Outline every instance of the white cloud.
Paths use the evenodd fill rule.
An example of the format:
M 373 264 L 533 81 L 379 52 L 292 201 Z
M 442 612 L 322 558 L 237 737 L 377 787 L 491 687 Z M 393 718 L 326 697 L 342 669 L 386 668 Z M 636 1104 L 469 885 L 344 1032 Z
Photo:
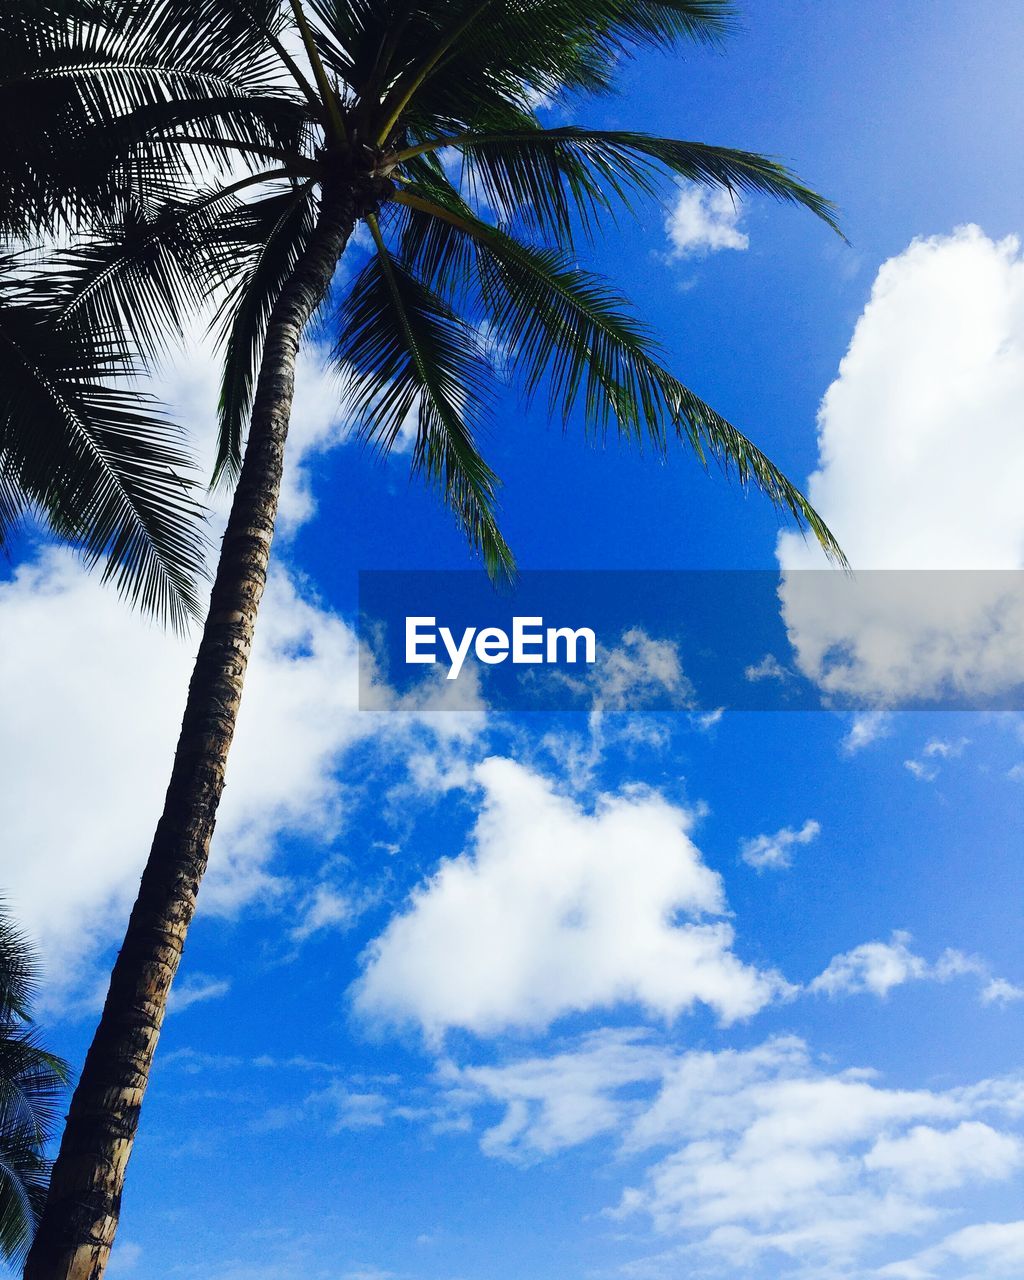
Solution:
M 982 988 L 980 997 L 983 1004 L 1007 1004 L 1024 999 L 1024 988 L 1010 982 L 1003 978 L 995 977 L 989 979 Z
M 977 570 L 1015 571 L 1024 566 L 1024 437 L 1019 429 L 1019 406 L 1024 396 L 1024 265 L 1017 240 L 992 241 L 974 226 L 948 236 L 918 241 L 882 266 L 837 377 L 823 399 L 819 415 L 819 468 L 810 478 L 809 497 L 836 533 L 859 576 L 797 572 L 822 564 L 817 551 L 791 532 L 781 535 L 777 554 L 785 573 L 783 610 L 801 670 L 832 693 L 847 693 L 884 707 L 902 696 L 941 696 L 947 689 L 975 697 L 1021 684 L 1024 629 L 1024 592 L 1018 572 L 980 574 Z M 954 576 L 864 570 L 962 570 Z
M 927 741 L 922 750 L 922 755 L 929 758 L 937 757 L 942 759 L 959 758 L 970 743 L 969 739 L 961 736 L 959 739 L 947 740 L 932 738 Z
M 935 738 L 929 739 L 922 748 L 919 758 L 904 760 L 904 766 L 918 781 L 933 782 L 939 775 L 940 769 L 935 760 L 945 761 L 960 758 L 971 740 L 964 737 L 953 740 L 946 740 Z
M 52 990 L 95 992 L 91 963 L 99 948 L 120 936 L 159 815 L 196 643 L 167 634 L 132 612 L 67 552 L 49 547 L 0 585 L 0 718 L 5 728 L 0 774 L 0 799 L 8 847 L 20 851 L 5 867 L 3 887 L 18 919 L 40 943 Z M 272 861 L 278 836 L 287 831 L 329 843 L 342 828 L 346 797 L 335 776 L 341 757 L 351 745 L 383 732 L 380 717 L 357 710 L 357 640 L 347 623 L 301 595 L 283 571 L 272 574 L 260 618 L 207 877 L 200 898 L 200 911 L 228 913 L 255 899 L 271 900 L 289 887 L 274 875 Z M 383 731 L 399 744 L 415 717 L 393 717 Z M 436 717 L 438 732 L 454 732 L 461 716 Z
M 640 709 L 652 701 L 657 705 L 664 705 L 667 697 L 674 705 L 689 706 L 694 696 L 693 685 L 683 671 L 678 650 L 673 642 L 653 638 L 640 628 L 632 628 L 623 633 L 619 645 L 599 651 L 595 677 L 590 683 L 594 689 L 593 705 L 596 712 L 620 712 Z
M 870 711 L 856 714 L 852 719 L 850 726 L 840 745 L 843 754 L 849 756 L 855 754 L 876 741 L 889 735 L 891 731 L 891 715 L 881 711 Z
M 474 771 L 484 797 L 469 851 L 446 861 L 367 951 L 364 974 L 353 991 L 358 1012 L 375 1020 L 417 1021 L 434 1041 L 452 1026 L 490 1034 L 508 1026 L 540 1028 L 566 1013 L 631 1001 L 669 1019 L 700 1002 L 710 1006 L 724 1023 L 751 1015 L 787 987 L 778 976 L 744 965 L 733 952 L 733 928 L 720 918 L 726 909 L 720 876 L 707 867 L 689 835 L 694 816 L 643 787 L 600 797 L 592 813 L 557 792 L 545 778 L 508 759 L 489 758 Z
M 826 969 L 807 986 L 808 991 L 832 996 L 867 993 L 883 998 L 894 988 L 912 981 L 927 980 L 944 983 L 960 977 L 975 977 L 980 983 L 979 998 L 983 1004 L 1005 1004 L 1024 997 L 1024 991 L 1002 978 L 993 977 L 987 962 L 980 957 L 947 947 L 933 964 L 911 950 L 911 934 L 896 930 L 888 942 L 874 941 L 862 944 L 833 957 Z
M 571 1050 L 494 1067 L 458 1067 L 449 1062 L 442 1064 L 438 1077 L 449 1091 L 454 1091 L 462 1105 L 471 1106 L 485 1099 L 506 1108 L 501 1121 L 484 1132 L 480 1145 L 487 1154 L 523 1163 L 586 1142 L 599 1135 L 620 1132 L 630 1118 L 640 1115 L 644 1105 L 639 1098 L 626 1098 L 619 1092 L 641 1083 L 656 1084 L 670 1067 L 672 1055 L 649 1044 L 646 1032 L 630 1029 L 619 1031 L 605 1030 L 591 1034 Z
M 764 680 L 773 680 L 784 682 L 791 678 L 791 673 L 781 664 L 776 656 L 770 653 L 764 655 L 758 663 L 749 665 L 744 670 L 744 678 L 750 682 L 758 682 Z
M 332 1126 L 335 1132 L 380 1127 L 384 1125 L 389 1103 L 386 1096 L 378 1091 L 361 1091 L 353 1089 L 341 1081 L 333 1081 L 326 1088 L 310 1096 L 306 1101 L 309 1106 L 326 1106 L 332 1115 Z
M 681 1230 L 696 1236 L 705 1250 L 741 1266 L 767 1256 L 781 1259 L 781 1270 L 813 1270 L 813 1263 L 851 1266 L 865 1247 L 877 1240 L 923 1230 L 936 1215 L 931 1196 L 943 1187 L 1008 1176 L 1019 1163 L 1020 1139 L 991 1132 L 994 1140 L 983 1155 L 945 1127 L 965 1110 L 957 1095 L 884 1088 L 858 1072 L 823 1073 L 808 1060 L 801 1045 L 781 1043 L 719 1062 L 681 1063 L 679 1084 L 668 1079 L 656 1106 L 664 1136 L 682 1144 L 649 1170 L 642 1185 L 625 1191 L 617 1211 L 623 1218 L 642 1211 L 667 1235 Z M 942 1173 L 931 1183 L 899 1180 L 897 1139 L 887 1137 L 922 1119 L 932 1121 L 931 1155 L 942 1159 Z M 889 1140 L 890 1152 L 878 1146 Z
M 901 254 L 882 264 L 837 376 L 822 401 L 819 417 L 819 469 L 811 476 L 809 496 L 837 533 L 855 569 L 1019 569 L 1024 563 L 1024 512 L 1018 499 L 1024 478 L 1024 441 L 1019 430 L 1019 406 L 1024 395 L 1024 264 L 1016 238 L 995 242 L 970 225 L 950 235 L 916 240 Z M 779 557 L 786 568 L 811 567 L 822 563 L 814 548 L 790 532 L 780 536 Z
M 726 249 L 747 250 L 749 243 L 748 236 L 738 228 L 743 208 L 738 198 L 721 189 L 713 190 L 693 184 L 681 184 L 675 203 L 666 216 L 666 229 L 671 246 L 671 258 L 682 258 Z
M 848 1276 L 871 1275 L 867 1251 L 887 1238 L 938 1231 L 940 1241 L 959 1205 L 943 1193 L 1009 1178 L 1020 1170 L 1024 1148 L 1019 1129 L 1024 1082 L 1019 1076 L 943 1090 L 891 1087 L 864 1069 L 839 1070 L 814 1060 L 802 1040 L 779 1037 L 749 1049 L 713 1051 L 677 1049 L 642 1031 L 607 1029 L 548 1056 L 527 1057 L 494 1067 L 444 1067 L 441 1080 L 464 1108 L 500 1106 L 503 1114 L 480 1138 L 487 1155 L 528 1163 L 603 1137 L 617 1141 L 621 1159 L 654 1159 L 608 1212 L 619 1221 L 645 1216 L 657 1234 L 683 1242 L 666 1260 L 693 1268 L 695 1252 L 737 1274 Z M 946 1241 L 937 1248 L 958 1257 Z
M 616 714 L 667 707 L 684 708 L 691 706 L 695 698 L 694 687 L 682 668 L 678 647 L 671 641 L 654 638 L 641 628 L 633 627 L 623 632 L 617 643 L 612 645 L 597 644 L 596 663 L 582 675 L 574 675 L 560 669 L 551 669 L 546 678 L 557 687 L 567 688 L 577 695 L 585 696 L 591 711 L 590 726 L 593 730 L 606 713 Z
M 910 935 L 902 931 L 896 931 L 889 942 L 874 941 L 862 944 L 833 958 L 826 969 L 809 984 L 809 991 L 831 995 L 867 992 L 883 998 L 893 987 L 927 976 L 929 969 L 927 963 L 909 949 Z
M 948 573 L 859 571 L 852 577 L 829 571 L 802 571 L 786 560 L 780 595 L 797 666 L 839 708 L 849 699 L 870 712 L 923 703 L 956 708 L 1014 706 L 1024 684 L 1024 575 L 1020 572 L 978 572 L 959 569 Z
M 351 928 L 360 911 L 349 895 L 324 882 L 316 886 L 300 905 L 300 921 L 291 931 L 292 941 L 301 942 L 326 929 L 346 929 Z
M 903 1189 L 919 1194 L 947 1190 L 975 1179 L 998 1180 L 1006 1178 L 1024 1162 L 1024 1145 L 1018 1136 L 998 1132 L 987 1124 L 977 1121 L 964 1121 L 952 1129 L 941 1130 L 918 1124 L 900 1136 L 881 1136 L 863 1158 L 866 1169 L 888 1173 Z
M 939 1243 L 922 1251 L 910 1259 L 883 1267 L 877 1274 L 897 1280 L 929 1280 L 933 1277 L 945 1276 L 952 1280 L 993 1280 L 997 1277 L 1019 1277 L 1024 1269 L 1024 1220 L 1009 1222 L 992 1222 L 976 1224 L 952 1233 Z
M 695 689 L 683 669 L 678 648 L 673 642 L 652 637 L 646 631 L 634 627 L 623 632 L 616 645 L 597 645 L 597 661 L 591 672 L 581 678 L 552 668 L 547 679 L 572 690 L 589 708 L 585 733 L 562 729 L 545 734 L 540 746 L 555 760 L 562 778 L 574 789 L 582 792 L 593 784 L 595 772 L 609 746 L 614 742 L 634 749 L 662 750 L 671 739 L 670 726 L 645 711 L 688 708 L 695 702 Z M 710 728 L 721 716 L 713 712 L 706 726 Z
M 821 830 L 820 824 L 815 819 L 808 819 L 800 829 L 783 828 L 771 835 L 764 834 L 742 840 L 740 846 L 740 856 L 745 863 L 759 870 L 770 868 L 786 868 L 792 865 L 792 850 L 794 846 L 807 845 L 817 838 Z
M 919 760 L 913 759 L 908 759 L 904 761 L 904 766 L 912 775 L 916 780 L 924 782 L 932 782 L 938 777 L 939 769 L 934 766 L 930 766 Z
M 723 705 L 703 713 L 695 713 L 691 715 L 691 722 L 700 732 L 708 732 L 719 724 L 727 710 Z
M 230 979 L 219 979 L 197 973 L 187 975 L 183 978 L 177 979 L 172 989 L 168 1003 L 169 1012 L 181 1012 L 195 1004 L 221 998 L 229 993 L 231 986 Z

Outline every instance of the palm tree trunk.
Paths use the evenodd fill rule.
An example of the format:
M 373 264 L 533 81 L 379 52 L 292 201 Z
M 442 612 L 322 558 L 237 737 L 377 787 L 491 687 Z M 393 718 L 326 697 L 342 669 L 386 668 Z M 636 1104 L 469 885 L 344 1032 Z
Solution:
M 224 538 L 207 619 L 194 668 L 165 803 L 98 1027 L 75 1092 L 51 1180 L 48 1199 L 24 1272 L 25 1280 L 99 1280 L 105 1270 L 118 1222 L 122 1187 L 167 1001 L 206 866 L 258 610 L 265 584 L 293 395 L 295 363 L 303 329 L 324 296 L 357 218 L 366 210 L 350 183 L 338 190 L 324 189 L 316 228 L 289 281 L 272 310 L 256 390 L 245 457 Z

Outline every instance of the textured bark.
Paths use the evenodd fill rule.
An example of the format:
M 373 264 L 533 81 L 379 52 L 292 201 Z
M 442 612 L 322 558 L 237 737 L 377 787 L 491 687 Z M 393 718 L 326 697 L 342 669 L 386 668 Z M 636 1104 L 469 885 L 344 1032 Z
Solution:
M 369 203 L 366 194 L 350 183 L 323 194 L 316 230 L 272 312 L 258 378 L 245 457 L 224 538 L 208 614 L 191 681 L 165 803 L 98 1027 L 73 1097 L 42 1220 L 25 1267 L 25 1280 L 98 1280 L 103 1275 L 117 1227 L 123 1183 L 171 983 L 177 969 L 207 860 L 271 548 L 294 385 L 295 361 L 304 327 L 324 296 L 353 227 Z

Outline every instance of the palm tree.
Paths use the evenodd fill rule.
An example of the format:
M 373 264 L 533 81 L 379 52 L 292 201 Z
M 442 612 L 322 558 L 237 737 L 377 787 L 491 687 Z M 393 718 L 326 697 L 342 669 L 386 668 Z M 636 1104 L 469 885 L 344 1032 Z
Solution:
M 323 305 L 334 336 L 333 358 L 345 372 L 345 402 L 364 438 L 386 453 L 408 421 L 416 423 L 412 464 L 451 509 L 493 575 L 510 575 L 514 564 L 495 517 L 497 480 L 477 448 L 493 382 L 488 343 L 498 344 L 526 397 L 543 393 L 554 416 L 666 450 L 674 439 L 756 485 L 838 556 L 834 539 L 800 493 L 753 444 L 670 373 L 648 331 L 610 284 L 577 266 L 576 251 L 616 204 L 630 205 L 677 178 L 800 204 L 834 226 L 832 207 L 780 165 L 757 154 L 627 132 L 541 124 L 534 104 L 556 95 L 567 104 L 611 88 L 617 63 L 640 47 L 720 38 L 728 19 L 724 0 L 92 0 L 7 0 L 22 20 L 10 23 L 0 95 L 16 92 L 33 129 L 0 149 L 0 201 L 32 228 L 68 222 L 87 232 L 62 264 L 73 296 L 59 321 L 123 335 L 149 353 L 216 294 L 224 360 L 217 476 L 236 485 L 164 806 L 100 1021 L 73 1098 L 42 1221 L 24 1273 L 31 1280 L 99 1280 L 116 1231 L 123 1182 L 164 1011 L 204 871 L 270 553 L 299 346 L 310 319 Z M 336 266 L 360 223 L 373 248 L 350 286 L 331 291 Z
M 174 426 L 127 381 L 138 371 L 128 347 L 117 333 L 62 318 L 71 296 L 67 284 L 53 271 L 41 271 L 37 256 L 0 249 L 0 550 L 5 550 L 15 529 L 33 515 L 41 516 L 58 537 L 82 549 L 88 563 L 104 562 L 104 574 L 139 606 L 178 627 L 199 614 L 195 578 L 203 566 L 205 546 L 187 463 Z
M 49 1169 L 45 1153 L 46 1143 L 57 1133 L 58 1109 L 70 1074 L 66 1062 L 40 1047 L 29 1013 L 36 987 L 37 967 L 33 950 L 0 905 L 0 1257 L 14 1264 L 24 1257 L 44 1203 Z

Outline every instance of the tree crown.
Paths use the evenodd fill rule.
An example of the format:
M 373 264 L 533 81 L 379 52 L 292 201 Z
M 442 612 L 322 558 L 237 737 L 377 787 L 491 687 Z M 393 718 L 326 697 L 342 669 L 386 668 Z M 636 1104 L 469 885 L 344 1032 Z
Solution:
M 670 373 L 654 337 L 615 288 L 577 263 L 577 251 L 619 207 L 630 209 L 679 179 L 801 204 L 837 230 L 834 208 L 779 163 L 758 154 L 632 132 L 543 125 L 538 106 L 555 97 L 568 104 L 612 89 L 618 65 L 639 49 L 721 39 L 731 12 L 723 0 L 428 0 L 139 0 L 127 6 L 96 0 L 21 0 L 0 31 L 0 51 L 20 92 L 40 123 L 0 161 L 0 225 L 11 234 L 74 227 L 77 242 L 62 264 L 65 324 L 127 336 L 144 353 L 152 352 L 215 293 L 224 359 L 217 477 L 236 474 L 269 315 L 312 233 L 329 189 L 352 192 L 354 217 L 365 221 L 373 251 L 352 284 L 331 294 L 329 326 L 346 408 L 363 438 L 386 453 L 405 431 L 414 435 L 413 466 L 435 485 L 494 575 L 513 572 L 513 560 L 496 521 L 497 479 L 478 449 L 499 375 L 509 374 L 528 399 L 543 393 L 550 413 L 566 422 L 578 411 L 596 436 L 610 430 L 664 452 L 674 438 L 761 489 L 842 560 L 835 539 L 804 497 L 752 442 Z

